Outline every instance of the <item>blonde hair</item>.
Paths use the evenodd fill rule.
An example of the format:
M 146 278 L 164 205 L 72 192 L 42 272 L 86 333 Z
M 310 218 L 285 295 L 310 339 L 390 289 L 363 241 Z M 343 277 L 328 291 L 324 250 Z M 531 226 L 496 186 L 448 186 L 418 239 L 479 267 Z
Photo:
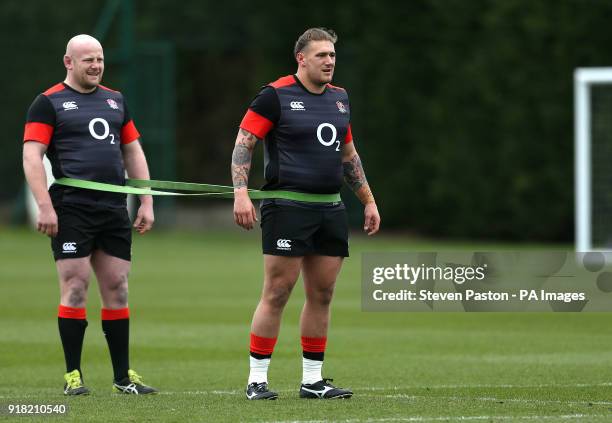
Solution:
M 338 38 L 336 33 L 331 29 L 321 27 L 317 27 L 308 29 L 299 37 L 295 44 L 294 51 L 294 56 L 296 56 L 299 52 L 303 51 L 306 46 L 312 41 L 329 41 L 335 44 Z

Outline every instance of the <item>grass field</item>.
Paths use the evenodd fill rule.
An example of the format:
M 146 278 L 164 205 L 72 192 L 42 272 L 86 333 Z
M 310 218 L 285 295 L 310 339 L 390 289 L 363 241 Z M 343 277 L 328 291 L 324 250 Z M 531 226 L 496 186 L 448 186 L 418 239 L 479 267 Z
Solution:
M 154 233 L 136 238 L 130 288 L 132 336 L 131 364 L 148 382 L 162 390 L 161 394 L 144 398 L 111 394 L 111 365 L 100 325 L 98 298 L 95 283 L 91 288 L 83 362 L 84 378 L 94 394 L 81 398 L 64 398 L 62 391 L 64 369 L 56 322 L 58 292 L 55 271 L 47 239 L 31 231 L 0 228 L 0 405 L 19 403 L 68 403 L 68 415 L 46 419 L 53 421 L 96 422 L 286 421 L 405 422 L 470 421 L 480 422 L 535 421 L 612 422 L 612 343 L 611 314 L 525 314 L 363 313 L 360 306 L 360 252 L 365 251 L 429 251 L 441 248 L 460 248 L 466 245 L 413 242 L 398 238 L 352 239 L 352 254 L 339 278 L 323 375 L 334 377 L 338 385 L 353 388 L 356 396 L 346 401 L 309 401 L 296 398 L 302 371 L 297 319 L 304 295 L 297 287 L 287 308 L 270 371 L 270 386 L 281 393 L 278 402 L 246 402 L 243 392 L 248 371 L 248 339 L 250 319 L 261 288 L 261 261 L 258 232 L 194 233 Z M 42 420 L 34 417 L 19 417 L 17 421 Z

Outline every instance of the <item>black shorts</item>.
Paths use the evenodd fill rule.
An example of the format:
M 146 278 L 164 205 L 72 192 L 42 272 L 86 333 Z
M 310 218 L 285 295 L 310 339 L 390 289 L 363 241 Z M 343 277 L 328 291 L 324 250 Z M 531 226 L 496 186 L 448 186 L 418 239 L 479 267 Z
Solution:
M 294 256 L 317 255 L 344 257 L 349 257 L 348 244 L 348 222 L 345 208 L 328 210 L 322 209 L 312 209 L 286 205 L 269 204 L 261 207 L 262 248 L 264 254 L 280 256 Z
M 55 207 L 58 218 L 58 235 L 50 240 L 55 260 L 71 258 L 80 258 L 89 256 L 93 250 L 100 249 L 112 256 L 131 261 L 131 247 L 132 235 L 130 219 L 126 208 L 95 207 L 73 203 L 63 203 Z

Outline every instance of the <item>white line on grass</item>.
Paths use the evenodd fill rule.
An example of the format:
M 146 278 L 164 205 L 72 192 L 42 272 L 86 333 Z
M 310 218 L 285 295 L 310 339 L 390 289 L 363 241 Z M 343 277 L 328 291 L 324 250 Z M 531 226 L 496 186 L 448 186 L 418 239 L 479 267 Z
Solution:
M 358 387 L 352 389 L 357 392 L 362 391 L 400 391 L 424 389 L 478 389 L 482 388 L 493 389 L 524 389 L 547 388 L 578 388 L 601 387 L 612 386 L 612 382 L 604 382 L 606 383 L 588 384 L 581 383 L 579 384 L 544 384 L 530 385 L 496 384 L 452 385 L 423 385 L 419 386 L 415 385 L 383 387 Z M 214 390 L 206 391 L 198 390 L 196 391 L 184 391 L 180 392 L 164 391 L 160 393 L 169 395 L 176 394 L 199 395 L 219 394 L 217 395 L 240 395 L 245 392 L 242 390 Z M 290 389 L 276 390 L 276 392 L 285 393 L 295 392 L 298 388 Z M 604 405 L 609 403 L 600 403 Z M 0 398 L 7 398 L 1 396 Z
M 573 401 L 551 400 L 511 398 L 484 397 L 438 396 L 416 395 L 402 394 L 383 395 L 384 398 L 411 399 L 436 399 L 462 401 L 470 400 L 473 401 L 499 402 L 511 402 L 529 404 L 549 404 L 572 405 L 612 405 L 612 402 L 604 401 Z M 244 391 L 229 391 L 214 390 L 210 391 L 194 391 L 172 392 L 160 392 L 161 395 L 243 395 Z M 276 390 L 280 393 L 288 393 L 297 392 L 296 390 Z M 356 396 L 378 397 L 378 395 L 362 394 Z
M 353 388 L 354 392 L 399 391 L 426 389 L 478 389 L 482 388 L 491 389 L 502 389 L 506 388 L 519 389 L 552 388 L 579 388 L 608 387 L 612 386 L 612 382 L 603 382 L 605 383 L 588 384 L 584 383 L 574 384 L 544 384 L 524 385 L 502 384 L 483 384 L 443 385 L 414 385 L 383 387 L 361 387 Z M 239 395 L 245 394 L 243 390 L 197 390 L 195 391 L 162 391 L 161 394 L 166 395 Z M 0 399 L 27 398 L 38 398 L 42 394 L 22 394 L 18 395 L 0 395 Z M 288 393 L 296 391 L 297 389 L 291 389 L 277 390 L 277 392 Z M 610 404 L 607 402 L 593 402 L 593 404 Z

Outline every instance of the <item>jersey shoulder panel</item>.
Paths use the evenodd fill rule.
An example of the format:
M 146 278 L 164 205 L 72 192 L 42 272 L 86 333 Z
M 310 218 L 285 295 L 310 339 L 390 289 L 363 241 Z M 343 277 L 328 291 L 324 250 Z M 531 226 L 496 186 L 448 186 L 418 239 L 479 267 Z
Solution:
M 58 83 L 43 92 L 43 95 L 48 96 L 50 96 L 58 92 L 62 91 L 66 89 L 65 85 L 62 83 Z
M 330 82 L 329 84 L 328 82 L 327 87 L 333 91 L 337 91 L 344 92 L 346 93 L 346 89 L 345 89 L 342 87 L 337 86 L 333 85 Z
M 103 90 L 112 92 L 118 94 L 122 94 L 119 91 L 112 89 L 108 87 L 104 86 L 100 84 L 97 86 Z
M 273 82 L 269 83 L 268 85 L 274 88 L 280 88 L 296 84 L 295 78 L 294 75 L 289 75 L 282 77 Z

